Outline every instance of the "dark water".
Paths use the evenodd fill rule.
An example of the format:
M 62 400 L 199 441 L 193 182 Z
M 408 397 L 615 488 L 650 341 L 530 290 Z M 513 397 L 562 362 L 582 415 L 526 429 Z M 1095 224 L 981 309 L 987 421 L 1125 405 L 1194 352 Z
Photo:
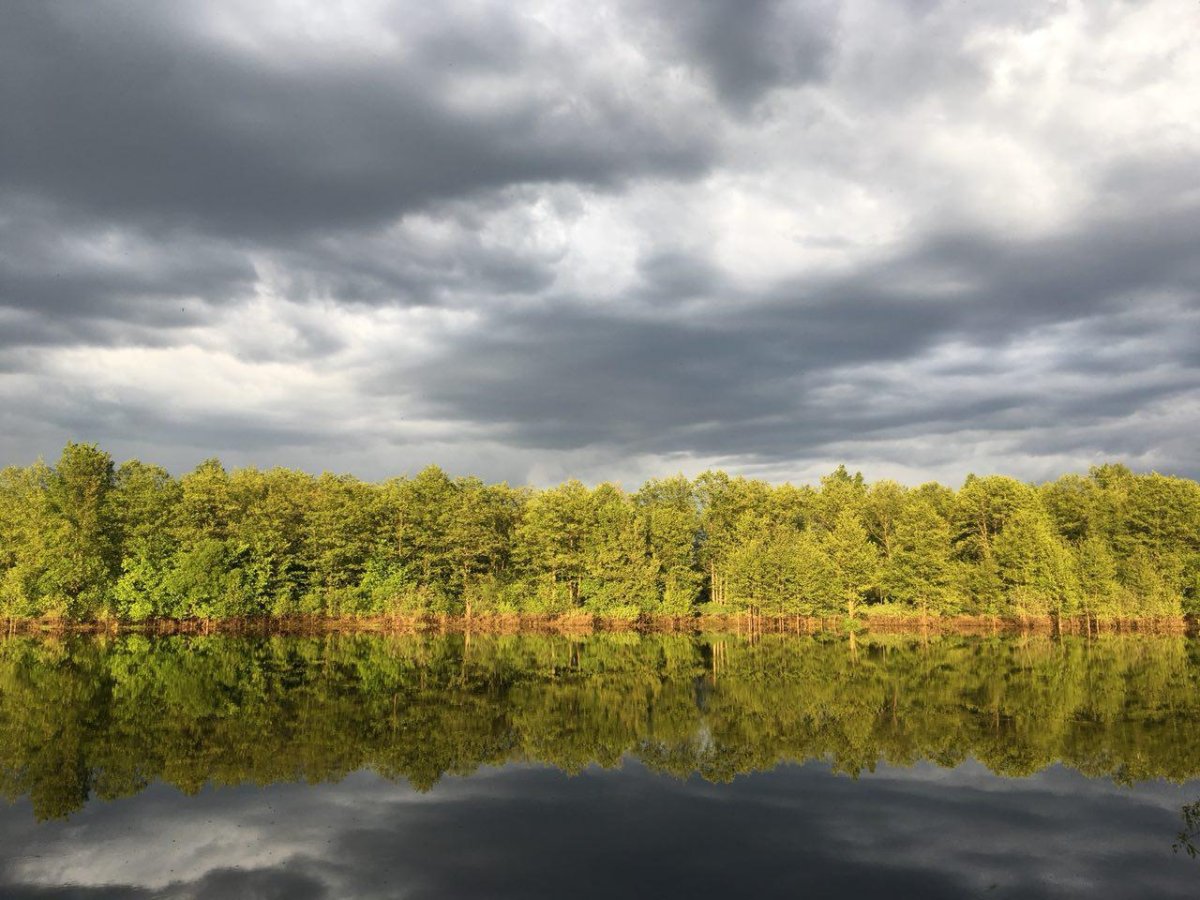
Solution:
M 587 637 L 435 637 L 11 639 L 0 643 L 0 781 L 12 804 L 0 807 L 0 893 L 5 896 L 364 897 L 886 896 L 909 897 L 1200 897 L 1200 864 L 1179 845 L 1183 807 L 1200 799 L 1200 644 L 1180 637 L 1024 638 L 764 637 L 603 634 Z

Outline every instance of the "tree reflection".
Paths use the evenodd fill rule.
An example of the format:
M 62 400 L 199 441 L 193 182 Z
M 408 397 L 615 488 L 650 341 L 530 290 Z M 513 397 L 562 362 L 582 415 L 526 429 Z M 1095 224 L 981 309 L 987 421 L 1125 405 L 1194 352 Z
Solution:
M 1182 849 L 1193 859 L 1200 853 L 1195 842 L 1200 839 L 1200 800 L 1193 803 L 1184 805 L 1181 809 L 1181 815 L 1184 825 L 1183 829 L 1178 834 L 1172 849 L 1177 853 Z
M 92 799 L 129 796 L 157 779 L 193 793 L 204 785 L 335 780 L 363 767 L 427 790 L 446 774 L 469 774 L 481 766 L 531 760 L 575 773 L 590 765 L 614 766 L 629 755 L 662 772 L 719 781 L 786 762 L 821 759 L 848 775 L 925 760 L 951 767 L 972 756 L 998 775 L 1024 776 L 1059 761 L 1089 775 L 1126 783 L 1149 778 L 1182 780 L 1200 773 L 1200 655 L 1184 637 L 1018 638 L 856 636 L 852 647 L 843 636 L 626 634 L 247 637 L 220 636 L 11 638 L 0 642 L 0 787 L 9 798 L 30 797 L 37 818 L 66 816 Z M 1178 846 L 1190 853 L 1200 813 L 1192 806 Z

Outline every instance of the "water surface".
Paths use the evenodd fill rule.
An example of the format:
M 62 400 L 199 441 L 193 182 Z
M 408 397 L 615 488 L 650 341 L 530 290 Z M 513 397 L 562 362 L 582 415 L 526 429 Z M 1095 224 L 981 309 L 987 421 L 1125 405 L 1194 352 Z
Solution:
M 562 896 L 856 896 L 867 890 L 912 897 L 1197 896 L 1200 863 L 1177 851 L 1182 807 L 1200 796 L 1200 645 L 1183 637 L 1107 636 L 1093 639 L 599 634 L 590 636 L 436 636 L 13 638 L 0 642 L 0 779 L 11 804 L 0 808 L 0 892 L 7 896 L 323 897 Z

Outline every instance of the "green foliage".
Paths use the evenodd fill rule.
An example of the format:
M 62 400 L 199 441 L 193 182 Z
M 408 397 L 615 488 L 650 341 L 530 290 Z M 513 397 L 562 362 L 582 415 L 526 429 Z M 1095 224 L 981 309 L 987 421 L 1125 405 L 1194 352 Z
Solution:
M 1152 779 L 1180 781 L 1200 776 L 1200 656 L 1184 636 L 1103 635 L 1097 638 L 1028 636 L 1010 639 L 887 635 L 746 635 L 599 633 L 584 638 L 545 634 L 405 636 L 338 634 L 321 637 L 71 636 L 41 640 L 19 636 L 0 641 L 0 793 L 10 799 L 27 797 L 37 819 L 69 816 L 94 799 L 132 795 L 159 781 L 191 793 L 203 786 L 335 780 L 363 767 L 426 790 L 443 776 L 511 762 L 550 764 L 569 772 L 633 757 L 662 773 L 720 781 L 790 761 L 823 760 L 836 771 L 857 774 L 884 762 L 905 767 L 920 760 L 951 767 L 970 757 L 1000 775 L 1027 775 L 1057 763 L 1122 783 Z M 1196 840 L 1200 814 L 1185 807 L 1181 851 Z M 639 610 L 622 606 L 613 615 L 633 620 Z
M 646 612 L 652 611 L 659 599 L 658 566 L 650 555 L 650 538 L 646 521 L 618 486 L 603 483 L 592 492 L 593 526 L 589 530 L 583 553 L 585 561 L 580 593 L 584 608 L 598 615 L 613 616 L 616 609 L 630 607 Z
M 1009 518 L 1007 525 L 994 541 L 994 554 L 1007 594 L 1018 611 L 1024 615 L 1072 614 L 1079 603 L 1079 587 L 1073 559 L 1064 542 L 1054 533 L 1048 516 L 1036 506 L 1016 510 Z
M 525 505 L 523 520 L 516 533 L 516 556 L 527 575 L 540 576 L 551 585 L 549 596 L 558 596 L 558 586 L 562 585 L 573 607 L 580 602 L 580 583 L 586 568 L 585 542 L 594 525 L 595 509 L 590 492 L 581 482 L 571 480 L 558 487 L 537 493 Z M 538 601 L 540 607 L 546 602 Z M 540 587 L 537 595 L 542 596 Z
M 873 607 L 923 615 L 967 613 L 1012 617 L 1172 618 L 1200 612 L 1200 484 L 1109 464 L 1036 487 L 1003 476 L 969 477 L 958 492 L 934 483 L 908 488 L 887 480 L 872 484 L 841 466 L 814 486 L 773 485 L 718 472 L 651 480 L 633 494 L 612 483 L 590 488 L 577 481 L 538 491 L 450 476 L 436 467 L 376 485 L 341 475 L 247 468 L 229 472 L 215 458 L 177 479 L 161 468 L 132 460 L 115 469 L 110 457 L 93 445 L 68 444 L 57 464 L 0 470 L 0 614 L 10 618 L 143 621 L 160 617 L 215 619 L 269 616 L 388 616 L 585 613 L 608 617 L 691 616 L 701 609 L 718 614 L 859 618 Z
M 953 589 L 954 572 L 951 556 L 949 523 L 926 497 L 912 497 L 900 512 L 891 540 L 891 552 L 884 562 L 881 577 L 881 593 L 908 608 L 935 614 L 953 611 L 955 596 Z
M 255 612 L 254 604 L 255 598 L 253 575 L 245 567 L 249 554 L 246 548 L 235 549 L 227 542 L 212 537 L 191 542 L 173 558 L 171 566 L 162 580 L 162 592 L 168 614 L 175 617 L 204 619 L 247 616 Z
M 955 497 L 951 521 L 953 546 L 961 557 L 975 560 L 986 559 L 992 555 L 996 538 L 1002 533 L 1009 520 L 1018 510 L 1035 502 L 1034 494 L 1028 486 L 1005 476 L 978 477 L 971 474 Z
M 44 499 L 51 470 L 41 461 L 27 468 L 9 467 L 0 472 L 0 603 L 8 618 L 40 617 L 48 611 L 42 589 L 42 577 L 50 552 L 52 525 L 48 507 Z
M 44 500 L 46 507 L 43 566 L 39 588 L 47 598 L 50 609 L 66 618 L 85 619 L 109 614 L 111 591 L 119 562 L 119 530 L 110 499 L 114 484 L 114 467 L 111 457 L 93 445 L 69 443 L 45 483 Z
M 404 567 L 394 561 L 375 558 L 367 564 L 360 587 L 359 594 L 362 598 L 361 612 L 368 614 L 394 614 L 403 610 L 399 599 L 410 596 L 416 587 L 417 582 Z
M 832 527 L 823 537 L 822 548 L 831 564 L 834 587 L 849 617 L 854 619 L 858 605 L 863 601 L 867 592 L 875 586 L 880 572 L 879 549 L 868 540 L 868 534 L 857 513 L 851 507 L 843 507 L 837 516 Z

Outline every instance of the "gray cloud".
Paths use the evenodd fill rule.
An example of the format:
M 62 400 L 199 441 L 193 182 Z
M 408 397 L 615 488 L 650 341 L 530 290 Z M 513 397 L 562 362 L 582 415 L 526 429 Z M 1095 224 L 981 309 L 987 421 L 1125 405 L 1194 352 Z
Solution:
M 970 429 L 1009 431 L 1113 420 L 1158 402 L 1194 396 L 1200 377 L 1192 348 L 1200 307 L 1192 290 L 1200 275 L 1193 249 L 1200 241 L 1200 206 L 1165 215 L 1093 222 L 1059 238 L 1027 240 L 978 234 L 936 235 L 890 259 L 845 275 L 798 279 L 747 297 L 718 272 L 691 258 L 655 257 L 641 264 L 645 298 L 719 297 L 724 302 L 703 311 L 651 309 L 572 301 L 548 309 L 500 311 L 413 374 L 441 415 L 503 426 L 505 437 L 533 448 L 560 449 L 607 441 L 649 452 L 695 451 L 712 456 L 747 454 L 774 462 L 819 453 L 850 435 L 865 441 L 905 432 L 931 435 Z M 1096 449 L 1122 455 L 1145 450 L 1151 435 L 1128 431 L 1121 442 Z M 921 363 L 948 344 L 968 348 L 948 372 Z M 1047 352 L 1020 349 L 1041 336 L 1054 341 Z M 1165 365 L 1171 370 L 1140 382 L 1134 376 Z M 912 368 L 911 382 L 898 378 L 896 365 Z M 1064 389 L 1060 380 L 1086 378 L 1087 383 Z
M 287 897 L 396 896 L 561 896 L 566 885 L 580 897 L 738 894 L 832 897 L 884 892 L 897 897 L 1074 897 L 1150 893 L 1159 898 L 1192 896 L 1196 863 L 1169 851 L 1182 804 L 1195 798 L 1195 784 L 1142 783 L 1123 787 L 1055 767 L 1026 779 L 1000 779 L 971 761 L 946 771 L 925 763 L 908 768 L 883 765 L 857 779 L 833 776 L 825 764 L 784 765 L 718 785 L 657 774 L 628 759 L 617 771 L 589 767 L 574 777 L 549 769 L 516 765 L 443 780 L 426 796 L 368 773 L 353 774 L 339 784 L 209 788 L 190 798 L 158 784 L 135 797 L 92 805 L 77 821 L 30 826 L 26 804 L 0 811 L 7 858 L 0 870 L 0 892 L 23 896 Z
M 581 465 L 581 474 L 615 477 L 712 463 L 789 478 L 844 459 L 878 474 L 955 479 L 980 466 L 1036 477 L 1114 457 L 1183 474 L 1200 475 L 1200 455 L 1184 437 L 1200 405 L 1200 182 L 1200 112 L 1190 88 L 1200 55 L 1182 36 L 1198 9 L 1172 0 L 1078 8 L 1045 4 L 706 2 L 687 10 L 641 0 L 604 5 L 479 3 L 452 9 L 386 4 L 338 10 L 296 0 L 265 8 L 234 4 L 7 3 L 0 15 L 0 453 L 13 462 L 56 453 L 63 439 L 91 439 L 183 469 L 216 452 L 236 461 L 320 467 L 349 460 L 373 477 L 437 460 L 520 482 Z
M 566 181 L 608 186 L 637 175 L 695 175 L 711 158 L 712 144 L 695 124 L 638 104 L 599 81 L 577 77 L 565 48 L 517 29 L 515 17 L 447 13 L 414 48 L 365 60 L 352 51 L 330 54 L 308 42 L 258 54 L 204 33 L 197 8 L 153 3 L 53 3 L 9 5 L 0 46 L 0 109 L 8 134 L 0 149 L 0 190 L 56 197 L 108 218 L 257 236 L 378 224 L 436 201 L 520 183 Z M 491 102 L 455 99 L 467 77 L 509 88 Z M 400 41 L 411 24 L 400 14 L 378 26 L 390 27 Z
M 660 19 L 686 60 L 705 75 L 720 98 L 735 110 L 747 110 L 774 87 L 792 87 L 825 77 L 836 49 L 837 11 L 835 4 L 820 2 L 797 3 L 786 0 L 701 0 L 684 11 L 663 4 L 647 3 L 644 10 Z
M 91 327 L 109 320 L 130 326 L 175 327 L 196 323 L 196 303 L 225 303 L 240 300 L 252 293 L 257 277 L 253 263 L 246 254 L 226 242 L 185 231 L 152 232 L 138 228 L 113 229 L 112 224 L 98 217 L 80 215 L 43 203 L 15 202 L 5 205 L 5 215 L 0 218 L 0 306 L 36 315 L 39 320 L 52 322 L 66 334 L 85 322 Z M 193 314 L 186 313 L 187 301 L 193 301 Z

